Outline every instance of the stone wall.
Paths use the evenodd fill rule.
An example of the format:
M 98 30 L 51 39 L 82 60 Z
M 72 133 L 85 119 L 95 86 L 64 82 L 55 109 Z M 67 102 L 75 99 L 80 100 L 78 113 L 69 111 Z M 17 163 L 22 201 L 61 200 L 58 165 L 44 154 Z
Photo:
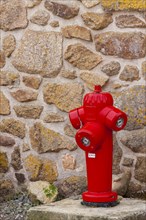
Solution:
M 0 11 L 1 44 L 0 55 L 0 83 L 1 87 L 0 96 L 1 101 L 0 110 L 1 117 L 0 126 L 0 195 L 12 193 L 14 189 L 22 189 L 31 181 L 44 180 L 58 185 L 62 197 L 81 193 L 86 187 L 84 154 L 76 145 L 73 137 L 75 132 L 69 123 L 68 116 L 68 111 L 81 105 L 84 94 L 92 90 L 95 84 L 100 84 L 104 90 L 113 93 L 116 106 L 127 112 L 129 120 L 126 128 L 114 135 L 114 153 L 113 172 L 115 180 L 114 184 L 123 184 L 125 188 L 121 195 L 143 197 L 146 182 L 145 169 L 146 149 L 144 144 L 145 134 L 144 128 L 145 124 L 144 118 L 145 98 L 144 89 L 146 74 L 145 48 L 146 40 L 145 32 L 146 24 L 144 10 L 146 6 L 143 0 L 114 0 L 110 1 L 106 0 L 58 0 L 1 0 Z

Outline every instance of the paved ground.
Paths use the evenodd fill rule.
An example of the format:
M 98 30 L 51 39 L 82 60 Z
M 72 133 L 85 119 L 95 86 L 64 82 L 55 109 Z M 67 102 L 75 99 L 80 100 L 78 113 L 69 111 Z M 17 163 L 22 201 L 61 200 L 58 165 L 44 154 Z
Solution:
M 22 195 L 17 198 L 16 199 L 1 203 L 0 204 L 0 220 L 25 220 L 26 218 L 27 211 L 31 206 L 32 208 L 32 204 L 28 197 L 26 195 Z
M 28 211 L 28 216 L 27 220 L 146 220 L 146 202 L 144 201 L 132 199 L 122 199 L 119 205 L 115 207 L 105 208 L 94 208 L 83 206 L 80 204 L 81 200 L 65 199 L 66 200 L 59 201 L 55 203 L 53 203 L 49 205 L 45 205 L 33 207 Z

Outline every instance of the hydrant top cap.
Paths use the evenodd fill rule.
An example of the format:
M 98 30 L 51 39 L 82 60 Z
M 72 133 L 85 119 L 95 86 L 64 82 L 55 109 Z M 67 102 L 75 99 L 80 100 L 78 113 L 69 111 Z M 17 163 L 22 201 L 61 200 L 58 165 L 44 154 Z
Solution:
M 99 85 L 95 85 L 94 90 L 94 92 L 100 93 L 102 90 L 101 86 Z

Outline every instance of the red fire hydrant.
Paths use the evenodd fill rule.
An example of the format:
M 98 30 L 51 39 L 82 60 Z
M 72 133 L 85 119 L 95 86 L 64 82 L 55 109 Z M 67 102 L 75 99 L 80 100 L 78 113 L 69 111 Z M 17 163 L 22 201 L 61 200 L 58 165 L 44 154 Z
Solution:
M 77 143 L 80 148 L 85 151 L 86 157 L 87 178 L 88 186 L 88 191 L 83 193 L 82 196 L 83 200 L 82 204 L 92 206 L 103 207 L 114 206 L 118 204 L 117 199 L 117 193 L 112 191 L 112 160 L 113 148 L 112 131 L 119 131 L 124 128 L 127 122 L 127 117 L 125 113 L 118 109 L 113 106 L 113 99 L 110 93 L 101 92 L 101 86 L 96 85 L 94 92 L 86 94 L 83 101 L 83 105 L 79 108 L 70 111 L 69 115 L 72 125 L 75 129 L 79 129 L 76 134 L 75 137 Z

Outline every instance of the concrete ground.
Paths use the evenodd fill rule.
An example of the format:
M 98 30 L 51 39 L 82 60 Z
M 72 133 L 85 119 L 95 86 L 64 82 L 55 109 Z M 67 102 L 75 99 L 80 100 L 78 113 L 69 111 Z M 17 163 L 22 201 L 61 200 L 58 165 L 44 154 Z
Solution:
M 115 207 L 105 208 L 97 208 L 87 207 L 80 204 L 81 200 L 66 199 L 47 205 L 43 205 L 30 208 L 27 215 L 27 220 L 146 220 L 146 202 L 142 200 L 132 199 L 124 199 L 126 198 L 122 199 L 119 205 Z

